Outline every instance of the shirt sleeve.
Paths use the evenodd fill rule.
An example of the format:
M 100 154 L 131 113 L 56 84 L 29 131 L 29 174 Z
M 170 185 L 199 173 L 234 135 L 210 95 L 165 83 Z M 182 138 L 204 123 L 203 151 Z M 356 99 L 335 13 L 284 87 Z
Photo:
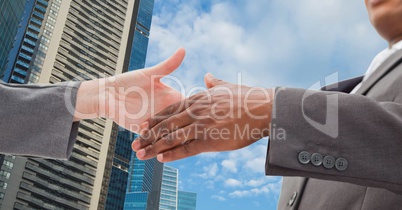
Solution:
M 28 156 L 57 159 L 68 159 L 72 151 L 78 132 L 79 122 L 73 122 L 73 116 L 75 108 L 77 95 L 77 91 L 81 83 L 79 82 L 67 82 L 51 85 L 30 85 L 10 84 L 0 83 L 0 153 L 8 155 Z

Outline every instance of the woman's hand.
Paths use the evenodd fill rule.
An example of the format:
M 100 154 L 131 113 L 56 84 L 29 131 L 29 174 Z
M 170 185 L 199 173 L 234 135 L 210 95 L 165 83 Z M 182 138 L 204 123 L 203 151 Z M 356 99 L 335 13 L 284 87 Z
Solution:
M 76 106 L 76 110 L 74 116 L 74 122 L 83 119 L 89 119 L 99 117 L 104 117 L 112 120 L 121 126 L 134 132 L 138 132 L 140 124 L 144 121 L 168 106 L 183 99 L 182 94 L 171 87 L 161 82 L 161 78 L 171 73 L 181 65 L 185 55 L 185 50 L 181 48 L 176 53 L 166 60 L 156 66 L 146 69 L 133 71 L 106 78 L 82 82 L 78 90 Z

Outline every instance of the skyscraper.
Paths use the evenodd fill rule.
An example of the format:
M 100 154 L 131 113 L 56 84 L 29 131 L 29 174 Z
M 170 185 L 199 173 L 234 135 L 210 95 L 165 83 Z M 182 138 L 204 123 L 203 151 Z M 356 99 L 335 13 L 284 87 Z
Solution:
M 0 81 L 4 71 L 4 66 L 7 59 L 7 56 L 10 50 L 21 21 L 21 17 L 23 13 L 26 0 L 17 0 L 13 1 L 0 1 Z M 16 157 L 5 156 L 0 154 L 0 209 L 2 208 L 2 204 L 5 196 L 5 192 L 9 184 L 8 178 L 9 179 L 13 165 L 12 161 Z M 1 100 L 5 99 L 0 99 Z
M 166 166 L 164 166 L 163 171 L 162 183 L 161 188 L 161 192 L 159 210 L 177 210 L 178 194 L 178 169 L 172 167 Z
M 7 55 L 12 47 L 14 39 L 20 24 L 22 15 L 24 10 L 24 6 L 27 0 L 15 0 L 11 1 L 0 1 L 0 78 L 3 73 L 5 64 L 7 59 Z
M 108 190 L 107 191 L 106 205 L 106 209 L 111 209 L 116 210 L 123 209 L 124 205 L 125 197 L 127 189 L 127 184 L 129 173 L 129 169 L 132 151 L 130 144 L 136 135 L 120 127 L 119 128 L 118 136 L 115 147 L 110 147 L 109 150 L 114 150 L 114 154 L 110 154 L 113 156 L 111 171 L 110 180 L 107 186 Z
M 131 158 L 131 143 L 136 137 L 136 135 L 122 128 L 119 128 L 116 145 L 110 145 L 109 151 L 113 157 L 113 163 L 110 164 L 111 170 L 110 180 L 106 187 L 108 192 L 106 200 L 106 209 L 112 209 L 114 210 L 123 209 L 127 187 L 129 162 Z M 145 67 L 145 63 L 148 45 L 154 2 L 154 0 L 137 0 L 135 3 L 134 12 L 130 32 L 132 39 L 128 40 L 128 45 L 131 49 L 131 53 L 127 59 L 126 57 L 126 62 L 129 61 L 128 68 L 129 71 L 140 69 Z
M 132 24 L 136 1 L 126 0 L 31 0 L 33 5 L 23 36 L 20 46 L 17 41 L 15 47 L 18 56 L 14 63 L 10 60 L 11 71 L 9 77 L 10 81 L 21 82 L 29 82 L 54 83 L 73 80 L 83 80 L 112 75 L 123 72 L 128 70 L 128 60 L 132 52 L 129 45 L 134 33 L 130 33 Z M 35 158 L 22 158 L 6 157 L 5 162 L 11 170 L 7 171 L 3 170 L 4 164 L 0 173 L 0 179 L 8 180 L 6 188 L 0 195 L 3 199 L 2 209 L 105 209 L 107 190 L 105 183 L 109 184 L 110 167 L 106 167 L 112 158 L 109 154 L 109 145 L 114 145 L 117 135 L 117 128 L 112 121 L 103 119 L 81 121 L 78 137 L 69 161 L 48 160 Z
M 179 177 L 179 173 L 178 169 L 168 166 L 164 166 L 163 171 L 160 200 L 159 210 L 196 210 L 196 201 L 197 195 L 196 193 L 181 191 L 178 190 Z
M 196 210 L 196 205 L 197 195 L 196 193 L 181 191 L 179 191 L 178 194 L 178 206 L 177 210 Z
M 47 47 L 52 37 L 54 23 L 58 15 L 59 9 L 56 3 L 50 2 L 50 6 L 48 0 L 29 0 L 26 4 L 17 35 L 15 37 L 13 46 L 7 58 L 4 75 L 2 79 L 6 82 L 19 83 L 38 82 L 32 79 L 29 81 L 31 72 L 38 73 L 35 78 L 38 78 L 40 74 L 40 70 L 42 67 L 43 60 L 47 52 Z M 47 14 L 48 7 L 50 7 L 48 12 Z
M 153 210 L 158 209 L 161 193 L 161 188 L 163 168 L 163 163 L 158 162 L 155 158 L 146 161 L 142 161 L 137 158 L 135 152 L 133 152 L 130 163 L 129 175 L 128 184 L 124 207 L 125 210 Z

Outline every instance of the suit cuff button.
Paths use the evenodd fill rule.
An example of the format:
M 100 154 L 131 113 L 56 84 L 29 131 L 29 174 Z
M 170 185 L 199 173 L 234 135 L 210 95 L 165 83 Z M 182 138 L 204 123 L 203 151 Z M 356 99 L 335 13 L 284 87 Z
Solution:
M 323 163 L 323 159 L 322 155 L 318 153 L 314 153 L 311 157 L 311 163 L 315 166 L 319 166 Z
M 335 165 L 335 158 L 332 156 L 328 156 L 324 157 L 323 161 L 323 165 L 325 168 L 330 169 L 334 167 Z
M 347 169 L 348 165 L 348 163 L 346 159 L 342 158 L 338 158 L 335 163 L 335 166 L 338 171 L 345 171 Z
M 301 164 L 305 164 L 304 165 L 309 163 L 311 159 L 311 157 L 310 153 L 306 152 L 307 151 L 303 151 L 299 153 L 298 158 L 298 159 Z

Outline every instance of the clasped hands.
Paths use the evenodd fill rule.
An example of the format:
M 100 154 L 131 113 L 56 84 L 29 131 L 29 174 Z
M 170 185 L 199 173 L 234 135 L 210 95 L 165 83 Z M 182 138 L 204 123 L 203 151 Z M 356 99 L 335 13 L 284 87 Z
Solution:
M 233 84 L 217 79 L 209 73 L 204 78 L 206 86 L 208 90 L 194 95 L 190 97 L 172 104 L 154 116 L 153 116 L 140 125 L 140 137 L 133 142 L 132 147 L 139 159 L 144 160 L 157 156 L 158 161 L 163 162 L 169 162 L 196 155 L 205 152 L 214 152 L 234 150 L 245 147 L 268 135 L 270 126 L 272 105 L 274 94 L 272 89 L 259 88 L 255 88 Z
M 205 76 L 206 91 L 201 92 L 185 99 L 181 93 L 169 86 L 161 82 L 161 78 L 169 74 L 179 67 L 185 56 L 185 49 L 179 49 L 174 55 L 158 65 L 147 69 L 133 71 L 107 78 L 82 82 L 78 91 L 74 117 L 74 121 L 99 117 L 110 119 L 119 125 L 133 132 L 140 132 L 140 137 L 132 143 L 132 147 L 137 153 L 138 159 L 145 160 L 157 156 L 158 160 L 162 162 L 172 161 L 206 152 L 214 152 L 240 149 L 247 146 L 264 137 L 269 135 L 269 128 L 271 117 L 272 104 L 274 96 L 272 89 L 250 87 L 228 83 L 214 78 L 210 73 Z

